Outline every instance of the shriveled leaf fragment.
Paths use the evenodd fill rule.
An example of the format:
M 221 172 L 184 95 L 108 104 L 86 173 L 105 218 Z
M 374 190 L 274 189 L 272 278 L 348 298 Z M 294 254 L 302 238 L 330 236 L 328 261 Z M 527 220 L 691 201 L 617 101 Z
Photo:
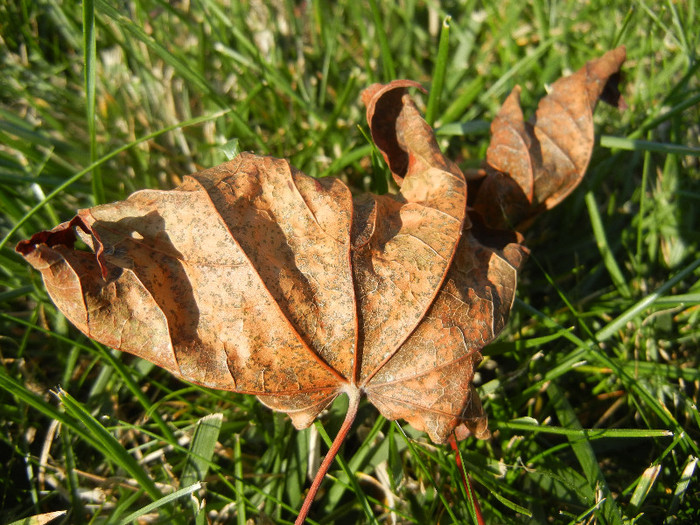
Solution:
M 617 90 L 618 73 L 626 55 L 625 47 L 621 46 L 588 63 L 573 75 L 559 79 L 551 87 L 549 94 L 541 100 L 535 115 L 529 122 L 525 122 L 519 102 L 520 88 L 516 86 L 504 103 L 491 126 L 492 139 L 487 152 L 487 176 L 480 184 L 473 205 L 491 227 L 522 229 L 537 215 L 561 202 L 580 182 L 586 171 L 594 145 L 593 111 L 599 99 L 622 108 L 625 104 Z

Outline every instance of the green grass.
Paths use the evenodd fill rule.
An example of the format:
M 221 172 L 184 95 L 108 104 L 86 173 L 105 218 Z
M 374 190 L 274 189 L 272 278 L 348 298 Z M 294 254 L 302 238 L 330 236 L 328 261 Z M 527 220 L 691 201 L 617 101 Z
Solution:
M 239 149 L 289 158 L 295 166 L 314 176 L 340 175 L 358 189 L 382 187 L 371 175 L 380 170 L 363 133 L 366 128 L 359 92 L 372 82 L 411 77 L 436 90 L 422 100 L 439 130 L 440 145 L 465 168 L 478 166 L 488 143 L 488 124 L 506 95 L 518 82 L 528 115 L 551 82 L 620 43 L 628 47 L 623 88 L 629 108 L 623 112 L 600 106 L 596 114 L 599 142 L 583 185 L 527 233 L 532 256 L 523 271 L 513 314 L 503 337 L 487 348 L 478 379 L 494 437 L 490 441 L 464 440 L 459 451 L 488 523 L 696 523 L 700 518 L 700 489 L 697 472 L 700 443 L 698 348 L 700 344 L 700 214 L 700 106 L 698 8 L 694 0 L 679 2 L 444 2 L 292 2 L 172 2 L 141 0 L 118 2 L 1 1 L 0 6 L 0 415 L 0 522 L 7 523 L 47 512 L 68 510 L 56 523 L 127 523 L 145 516 L 159 523 L 246 523 L 247 519 L 292 522 L 308 484 L 308 460 L 323 452 L 344 418 L 344 400 L 337 401 L 313 428 L 296 432 L 285 415 L 270 412 L 252 397 L 211 391 L 179 382 L 160 369 L 95 344 L 74 330 L 52 305 L 37 274 L 12 251 L 16 242 L 71 217 L 76 209 L 123 198 L 141 187 L 172 188 L 185 174 L 226 161 L 228 142 L 237 139 Z M 364 402 L 353 430 L 311 511 L 315 522 L 471 523 L 470 505 L 453 453 L 402 423 L 387 422 Z

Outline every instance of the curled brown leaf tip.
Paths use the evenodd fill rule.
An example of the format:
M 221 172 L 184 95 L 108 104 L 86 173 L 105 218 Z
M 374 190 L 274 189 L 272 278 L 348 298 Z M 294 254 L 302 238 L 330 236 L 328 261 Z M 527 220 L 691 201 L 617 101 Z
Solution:
M 626 57 L 625 48 L 621 46 L 588 63 L 574 74 L 560 79 L 553 84 L 549 94 L 540 101 L 535 115 L 529 123 L 524 121 L 519 103 L 520 89 L 516 87 L 506 100 L 491 126 L 492 140 L 487 152 L 487 177 L 471 187 L 475 194 L 470 200 L 474 208 L 491 227 L 525 229 L 536 215 L 558 204 L 578 185 L 585 174 L 594 144 L 593 111 L 600 96 L 619 107 L 625 102 L 615 94 L 620 68 Z
M 420 172 L 437 165 L 442 170 L 452 172 L 463 179 L 463 175 L 457 165 L 443 156 L 436 142 L 432 128 L 424 120 L 417 109 L 411 97 L 407 94 L 407 88 L 413 87 L 426 92 L 419 83 L 408 80 L 398 80 L 385 84 L 373 84 L 362 93 L 362 98 L 367 108 L 366 114 L 372 137 L 387 163 L 397 184 L 401 186 L 404 178 L 410 171 Z
M 410 86 L 425 91 L 423 87 L 417 82 L 409 80 L 396 80 L 386 84 L 374 84 L 365 89 L 362 93 L 361 98 L 366 107 L 366 118 L 369 125 L 372 138 L 388 164 L 396 181 L 400 184 L 408 169 L 408 154 L 405 149 L 400 143 L 400 138 L 397 133 L 397 121 L 405 107 L 403 98 Z M 407 100 L 408 105 L 412 103 Z
M 599 82 L 590 82 L 589 95 L 591 109 L 595 109 L 596 101 L 600 100 L 619 109 L 625 109 L 627 106 L 619 90 L 619 84 L 621 80 L 620 68 L 626 59 L 626 50 L 625 46 L 620 46 L 605 54 L 599 59 L 591 61 L 586 66 L 586 73 L 587 77 L 593 79 L 598 78 Z

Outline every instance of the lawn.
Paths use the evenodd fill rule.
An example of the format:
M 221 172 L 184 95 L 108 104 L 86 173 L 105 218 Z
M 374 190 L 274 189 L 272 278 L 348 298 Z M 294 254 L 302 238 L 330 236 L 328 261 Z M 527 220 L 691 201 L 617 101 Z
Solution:
M 458 1 L 434 2 L 213 1 L 103 0 L 75 2 L 0 0 L 0 459 L 0 523 L 63 510 L 53 523 L 292 523 L 309 485 L 309 473 L 342 423 L 347 404 L 343 395 L 308 429 L 296 431 L 286 415 L 268 410 L 252 396 L 210 390 L 177 380 L 152 364 L 106 348 L 80 334 L 53 306 L 38 274 L 13 251 L 17 242 L 71 218 L 78 209 L 123 199 L 140 188 L 173 189 L 185 175 L 222 163 L 238 150 L 287 158 L 295 167 L 314 177 L 339 176 L 356 190 L 381 190 L 387 173 L 370 146 L 360 92 L 371 83 L 407 77 L 437 92 L 418 103 L 434 123 L 441 148 L 465 170 L 479 168 L 489 142 L 489 125 L 507 94 L 520 84 L 525 115 L 530 116 L 551 83 L 620 44 L 628 49 L 621 87 L 628 108 L 622 111 L 600 104 L 595 115 L 597 143 L 584 182 L 558 207 L 539 218 L 525 235 L 532 255 L 523 268 L 510 321 L 499 339 L 487 347 L 475 380 L 489 418 L 490 440 L 465 439 L 458 450 L 486 523 L 697 523 L 700 519 L 700 436 L 698 348 L 700 344 L 700 52 L 698 7 L 694 0 L 659 2 Z M 355 423 L 312 508 L 310 523 L 477 523 L 453 449 L 437 445 L 402 421 L 388 421 L 364 401 Z

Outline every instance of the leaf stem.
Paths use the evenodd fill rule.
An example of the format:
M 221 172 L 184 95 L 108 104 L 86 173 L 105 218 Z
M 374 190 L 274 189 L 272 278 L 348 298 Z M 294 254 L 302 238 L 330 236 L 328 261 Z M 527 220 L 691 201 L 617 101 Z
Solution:
M 326 474 L 335 458 L 353 423 L 358 410 L 360 398 L 360 393 L 358 389 L 354 391 L 348 391 L 349 403 L 345 419 L 322 463 L 309 489 L 294 525 L 302 525 L 305 521 L 316 494 Z
M 479 525 L 485 525 L 485 523 L 478 500 L 476 498 L 469 477 L 463 464 L 460 451 L 456 441 L 454 431 L 453 431 L 448 440 L 451 447 L 455 453 L 455 461 L 461 475 L 464 488 L 468 497 L 469 510 L 472 515 L 472 519 Z

